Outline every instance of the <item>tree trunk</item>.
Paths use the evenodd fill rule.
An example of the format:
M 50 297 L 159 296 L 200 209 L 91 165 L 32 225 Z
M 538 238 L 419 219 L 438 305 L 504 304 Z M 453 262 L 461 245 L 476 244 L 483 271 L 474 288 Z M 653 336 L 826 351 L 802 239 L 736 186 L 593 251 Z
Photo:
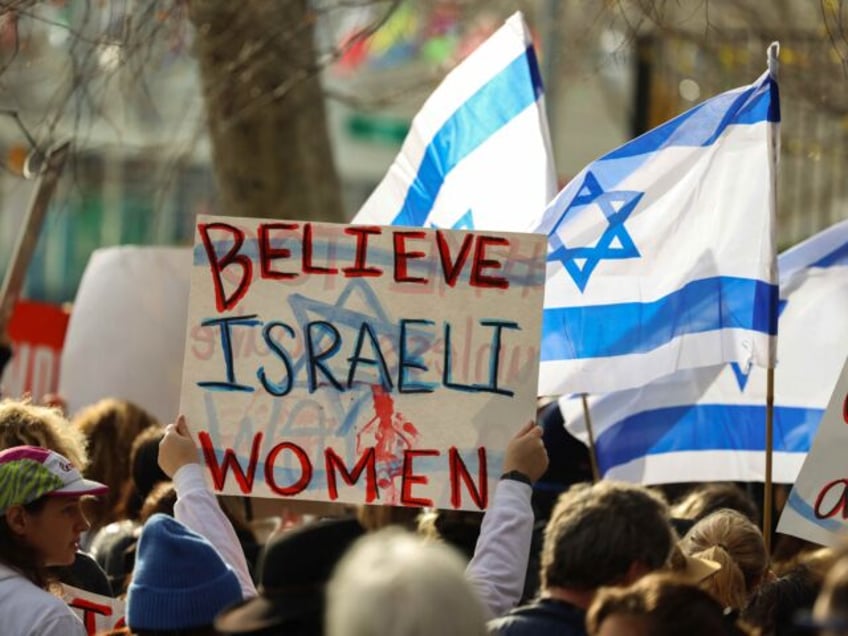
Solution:
M 308 13 L 306 0 L 191 0 L 189 6 L 191 19 L 196 29 L 195 52 L 199 63 L 223 214 L 237 216 L 344 221 L 339 180 L 333 160 L 313 39 L 313 17 Z

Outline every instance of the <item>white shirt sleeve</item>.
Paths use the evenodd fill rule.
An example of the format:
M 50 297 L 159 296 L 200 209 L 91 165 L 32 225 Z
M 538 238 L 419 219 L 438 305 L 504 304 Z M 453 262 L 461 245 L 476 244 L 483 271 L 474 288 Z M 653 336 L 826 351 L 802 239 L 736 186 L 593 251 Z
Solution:
M 250 575 L 243 549 L 231 524 L 221 509 L 214 495 L 205 483 L 201 465 L 197 463 L 191 463 L 180 468 L 173 477 L 173 481 L 177 495 L 177 501 L 175 507 L 175 518 L 189 528 L 207 539 L 217 550 L 225 562 L 233 568 L 241 585 L 243 598 L 248 599 L 257 596 L 257 591 Z
M 515 480 L 503 479 L 498 482 L 491 504 L 484 515 L 474 554 L 466 569 L 466 576 L 492 618 L 504 615 L 518 604 L 523 592 L 533 532 L 534 516 L 531 504 L 532 487 Z
M 87 632 L 82 622 L 69 609 L 66 615 L 61 615 L 47 618 L 36 626 L 32 626 L 32 632 L 27 632 L 34 636 L 87 636 Z

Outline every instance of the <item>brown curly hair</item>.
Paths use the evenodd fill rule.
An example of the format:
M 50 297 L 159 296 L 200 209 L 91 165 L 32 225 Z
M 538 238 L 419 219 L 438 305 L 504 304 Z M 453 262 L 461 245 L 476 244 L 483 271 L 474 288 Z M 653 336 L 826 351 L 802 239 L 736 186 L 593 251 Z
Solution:
M 110 486 L 108 494 L 98 501 L 87 501 L 86 513 L 92 526 L 92 534 L 109 523 L 124 518 L 126 511 L 122 509 L 126 500 L 126 491 L 132 488 L 130 459 L 133 442 L 143 430 L 158 423 L 154 417 L 142 408 L 128 401 L 116 399 L 104 399 L 82 410 L 72 420 L 73 427 L 87 438 L 90 463 L 84 472 L 85 476 Z

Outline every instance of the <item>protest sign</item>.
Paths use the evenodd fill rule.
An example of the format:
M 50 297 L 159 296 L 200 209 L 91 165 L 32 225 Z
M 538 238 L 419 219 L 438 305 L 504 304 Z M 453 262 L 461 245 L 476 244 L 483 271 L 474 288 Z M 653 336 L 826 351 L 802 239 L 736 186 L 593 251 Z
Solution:
M 199 440 L 212 485 L 217 492 L 265 497 L 290 497 L 310 500 L 477 509 L 485 508 L 509 437 L 534 416 L 546 244 L 544 236 L 274 221 L 220 217 L 198 217 L 192 269 L 181 406 Z
M 848 524 L 848 473 L 845 462 L 844 454 L 848 444 L 848 361 L 846 361 L 819 427 L 811 449 L 801 469 L 780 519 L 777 531 L 824 545 L 836 545 L 843 537 Z
M 121 600 L 95 594 L 63 583 L 63 596 L 65 601 L 83 622 L 89 636 L 100 634 L 125 626 L 125 603 Z
M 83 275 L 74 304 L 62 357 L 60 383 L 60 392 L 67 402 L 70 414 L 104 398 L 117 398 L 134 402 L 163 422 L 173 421 L 177 414 L 184 344 L 191 252 L 189 248 L 121 246 L 100 249 L 94 252 Z
M 0 393 L 5 396 L 19 397 L 29 393 L 37 402 L 47 394 L 56 392 L 59 384 L 59 364 L 69 316 L 67 311 L 61 306 L 31 301 L 17 301 L 8 328 L 14 354 L 3 374 Z

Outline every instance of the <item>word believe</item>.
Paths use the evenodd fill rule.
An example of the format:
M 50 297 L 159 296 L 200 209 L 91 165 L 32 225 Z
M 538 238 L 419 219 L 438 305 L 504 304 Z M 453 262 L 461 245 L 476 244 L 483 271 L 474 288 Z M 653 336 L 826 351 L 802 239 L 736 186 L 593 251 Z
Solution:
M 505 289 L 509 288 L 509 281 L 496 273 L 504 268 L 505 260 L 493 258 L 489 248 L 497 246 L 510 247 L 510 242 L 507 238 L 470 234 L 465 234 L 460 245 L 454 250 L 442 231 L 429 232 L 421 230 L 386 228 L 375 226 L 354 226 L 344 228 L 343 233 L 351 238 L 354 257 L 349 265 L 341 267 L 335 262 L 315 263 L 313 225 L 307 223 L 277 222 L 258 224 L 257 235 L 259 277 L 268 280 L 290 280 L 306 275 L 335 275 L 347 278 L 392 276 L 395 282 L 416 285 L 427 285 L 432 283 L 427 277 L 410 274 L 410 262 L 428 260 L 436 252 L 444 282 L 452 288 L 456 285 L 465 269 L 469 268 L 468 283 L 471 287 Z M 217 310 L 222 312 L 234 309 L 247 293 L 254 278 L 254 265 L 252 259 L 241 251 L 246 241 L 244 229 L 223 222 L 198 224 L 198 231 L 206 252 L 214 284 Z M 369 238 L 385 233 L 392 235 L 392 268 L 390 274 L 369 260 Z M 223 255 L 218 254 L 211 231 L 228 234 L 230 247 Z M 232 268 L 240 268 L 238 282 L 231 293 L 225 292 L 223 276 L 225 270 L 232 276 Z M 300 260 L 293 259 L 291 246 L 280 246 L 280 238 L 297 242 L 300 248 Z

